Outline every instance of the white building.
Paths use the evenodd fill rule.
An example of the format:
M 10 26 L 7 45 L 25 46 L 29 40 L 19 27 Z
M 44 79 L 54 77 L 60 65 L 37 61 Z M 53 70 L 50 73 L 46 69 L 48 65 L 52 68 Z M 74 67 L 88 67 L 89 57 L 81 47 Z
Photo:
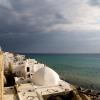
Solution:
M 40 68 L 37 72 L 35 72 L 32 78 L 33 83 L 37 85 L 45 86 L 54 85 L 58 85 L 60 80 L 59 76 L 55 71 L 48 67 L 42 67 L 44 68 Z
M 17 77 L 31 78 L 32 78 L 32 75 L 39 69 L 45 66 L 44 64 L 39 63 L 34 59 L 25 59 L 27 60 L 17 61 L 14 63 L 13 63 L 12 67 L 12 71 L 16 76 Z
M 30 83 L 26 83 L 25 81 L 24 85 L 21 80 L 17 78 L 15 78 L 16 86 L 17 91 L 19 100 L 62 100 L 65 98 L 64 100 L 67 100 L 68 100 L 66 96 L 69 92 L 73 90 L 70 84 L 60 79 L 58 74 L 55 71 L 48 67 L 45 67 L 41 68 L 36 72 L 33 75 L 32 82 Z M 55 94 L 55 98 L 55 99 L 53 99 L 52 99 L 52 95 L 53 97 Z M 58 99 L 56 99 L 56 98 L 60 98 Z
M 32 78 L 32 75 L 39 69 L 45 66 L 44 65 L 44 64 L 39 63 L 34 59 L 28 59 L 25 61 L 25 65 L 22 69 L 22 72 L 25 78 Z
M 6 71 L 9 70 L 9 64 L 11 64 L 11 66 L 14 62 L 14 58 L 15 60 L 13 53 L 5 52 L 4 55 L 4 68 Z
M 10 68 L 9 67 L 10 65 L 13 75 L 14 73 L 16 77 L 33 78 L 32 77 L 32 75 L 41 68 L 45 67 L 45 65 L 37 62 L 35 59 L 25 59 L 25 57 L 26 56 L 22 55 L 17 54 L 16 56 L 12 53 L 6 52 L 4 53 L 5 61 L 5 72 L 7 70 L 8 72 Z
M 15 57 L 16 60 L 22 62 L 24 59 L 25 61 L 25 55 L 23 55 L 17 54 Z
M 23 68 L 25 68 L 25 62 L 24 61 L 22 62 L 18 61 L 12 65 L 12 73 L 16 75 L 16 77 L 19 77 L 24 76 L 23 72 Z
M 52 100 L 54 99 L 50 99 L 52 95 L 56 95 L 57 98 L 60 98 L 60 100 L 64 100 L 62 99 L 62 95 L 66 99 L 66 94 L 73 90 L 70 84 L 60 79 L 58 74 L 55 71 L 48 67 L 43 64 L 39 63 L 34 59 L 27 59 L 25 60 L 24 56 L 20 55 L 15 56 L 11 53 L 6 52 L 4 55 L 5 57 L 6 66 L 10 66 L 9 65 L 10 62 L 12 66 L 12 72 L 15 73 L 15 83 L 16 83 L 15 87 L 11 89 L 12 88 L 7 88 L 7 90 L 5 93 L 6 100 L 10 92 L 11 93 L 11 100 L 15 100 L 14 94 L 12 93 L 14 88 L 14 91 L 15 89 L 17 93 L 16 97 L 20 100 L 48 100 Z M 6 93 L 8 94 L 6 95 Z M 8 68 L 9 70 L 9 67 Z

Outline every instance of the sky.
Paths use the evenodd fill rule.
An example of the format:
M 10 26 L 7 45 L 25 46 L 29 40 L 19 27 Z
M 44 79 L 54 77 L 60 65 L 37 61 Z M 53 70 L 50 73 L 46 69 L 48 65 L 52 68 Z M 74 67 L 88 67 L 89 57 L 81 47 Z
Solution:
M 0 0 L 0 46 L 6 51 L 33 53 L 100 53 L 100 0 Z

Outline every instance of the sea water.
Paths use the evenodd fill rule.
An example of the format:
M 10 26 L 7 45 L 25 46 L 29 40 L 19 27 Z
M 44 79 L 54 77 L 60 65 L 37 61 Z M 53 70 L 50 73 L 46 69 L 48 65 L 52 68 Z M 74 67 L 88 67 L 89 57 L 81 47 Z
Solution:
M 34 58 L 40 62 L 41 63 L 43 63 L 55 70 L 61 77 L 62 78 L 68 82 L 70 82 L 72 84 L 77 85 L 82 87 L 91 89 L 100 90 L 100 54 L 26 54 L 26 57 L 29 58 Z

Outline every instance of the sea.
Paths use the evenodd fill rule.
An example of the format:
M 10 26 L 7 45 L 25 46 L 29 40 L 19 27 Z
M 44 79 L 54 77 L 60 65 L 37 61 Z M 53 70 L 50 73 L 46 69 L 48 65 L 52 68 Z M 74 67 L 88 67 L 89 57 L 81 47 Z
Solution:
M 70 83 L 76 86 L 79 86 L 85 88 L 96 90 L 100 91 L 100 54 L 25 54 L 27 58 L 29 58 L 36 59 L 38 62 L 43 63 L 48 66 L 55 70 L 60 76 L 61 78 Z

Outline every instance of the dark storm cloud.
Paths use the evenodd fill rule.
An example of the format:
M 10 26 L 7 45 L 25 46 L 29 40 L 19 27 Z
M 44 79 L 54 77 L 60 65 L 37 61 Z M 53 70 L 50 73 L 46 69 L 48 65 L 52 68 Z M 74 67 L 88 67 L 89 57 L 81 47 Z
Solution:
M 29 30 L 26 30 L 30 27 L 26 24 L 25 25 L 25 21 L 24 23 L 23 20 L 21 20 L 17 15 L 16 17 L 15 13 L 11 10 L 2 6 L 0 6 L 0 34 L 8 33 L 12 32 L 13 33 L 23 32 L 27 32 Z
M 24 38 L 20 36 L 21 37 L 5 37 L 5 39 L 2 39 L 1 37 L 0 42 L 1 46 L 5 49 L 4 50 L 20 52 L 25 52 L 44 53 L 71 53 L 75 52 L 73 53 L 88 53 L 99 52 L 100 50 L 99 45 L 100 41 L 98 32 L 94 33 L 96 32 L 87 32 L 89 33 L 85 32 L 77 31 L 71 31 L 73 32 L 68 32 L 66 36 L 66 32 L 48 33 L 47 35 L 46 33 L 41 35 L 42 34 L 37 34 L 33 35 L 33 34 L 27 36 L 27 35 L 25 36 L 24 34 Z M 97 48 L 98 46 L 98 50 Z
M 26 35 L 25 37 L 25 35 L 18 37 L 20 36 L 16 36 L 12 37 L 12 35 L 8 37 L 5 37 L 5 39 L 3 38 L 0 39 L 0 44 L 4 50 L 12 51 L 21 52 L 46 52 L 50 51 L 51 48 L 52 50 L 52 44 L 56 43 L 55 42 L 54 40 L 55 36 L 52 34 L 41 34 L 43 35 L 39 34 L 34 34 L 36 35 L 32 34 L 30 35 Z
M 96 7 L 92 7 L 89 5 L 87 5 L 86 0 L 35 0 L 0 0 L 0 44 L 3 48 L 5 50 L 9 51 L 30 52 L 39 52 L 43 53 L 48 52 L 60 52 L 64 53 L 69 52 L 80 52 L 93 51 L 95 52 L 97 50 L 96 47 L 99 47 L 100 39 L 98 39 L 99 35 L 98 34 L 100 30 L 98 25 L 97 24 L 93 25 L 90 23 L 94 23 L 97 17 L 98 19 L 100 15 L 97 14 L 99 14 Z M 99 4 L 99 0 L 92 0 L 88 2 L 90 3 L 88 4 L 95 5 Z M 97 34 L 96 30 L 98 30 Z M 95 38 L 93 37 L 97 35 Z
M 4 5 L 3 2 L 0 2 L 0 44 L 3 48 L 5 50 L 12 51 L 29 52 L 49 52 L 54 46 L 51 45 L 54 44 L 55 40 L 54 37 L 55 37 L 52 33 L 48 33 L 47 30 L 53 25 L 63 23 L 69 23 L 63 16 L 56 8 L 56 7 L 51 4 L 46 0 L 41 0 L 43 1 L 37 0 L 10 0 L 6 2 L 5 3 Z M 7 5 L 6 4 L 8 4 L 9 1 L 9 6 Z M 53 40 L 54 42 L 52 42 Z
M 0 33 L 14 33 L 12 34 L 17 33 L 18 35 L 18 33 L 22 34 L 20 33 L 28 33 L 41 32 L 46 31 L 46 29 L 55 24 L 62 23 L 62 22 L 65 23 L 66 21 L 66 19 L 54 8 L 56 7 L 54 7 L 44 0 L 42 0 L 42 2 L 39 1 L 41 0 L 28 0 L 30 1 L 24 0 L 9 0 L 9 2 L 11 6 L 11 8 L 9 8 L 5 6 L 0 5 Z

